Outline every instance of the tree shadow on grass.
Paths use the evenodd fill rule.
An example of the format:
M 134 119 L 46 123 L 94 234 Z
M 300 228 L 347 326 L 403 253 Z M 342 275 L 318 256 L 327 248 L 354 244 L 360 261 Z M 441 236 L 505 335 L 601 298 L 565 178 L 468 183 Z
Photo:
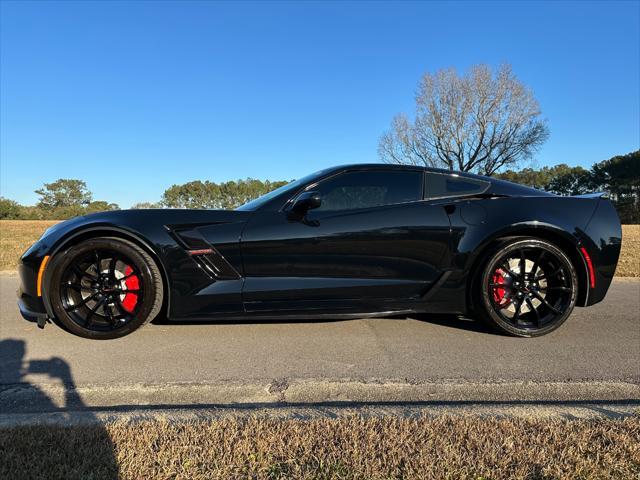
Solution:
M 75 411 L 87 408 L 77 393 L 69 364 L 58 357 L 25 361 L 26 345 L 25 340 L 5 339 L 0 341 L 0 479 L 105 479 L 118 478 L 118 467 L 116 462 L 114 446 L 107 431 L 90 412 L 84 411 L 80 418 L 71 413 L 53 413 L 57 420 L 54 425 L 50 420 L 52 414 L 38 415 L 43 412 L 60 412 L 71 409 Z M 42 376 L 48 380 L 59 382 L 63 390 L 63 399 L 60 406 L 37 385 L 27 381 L 27 377 Z

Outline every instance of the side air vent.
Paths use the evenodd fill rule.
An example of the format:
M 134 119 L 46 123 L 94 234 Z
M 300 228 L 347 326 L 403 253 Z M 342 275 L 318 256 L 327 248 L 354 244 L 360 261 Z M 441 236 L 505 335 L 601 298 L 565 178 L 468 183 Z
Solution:
M 216 250 L 214 246 L 207 242 L 201 234 L 195 229 L 174 229 L 172 232 L 179 243 L 197 264 L 211 276 L 216 279 L 221 280 L 228 280 L 241 278 L 239 274 L 227 260 Z

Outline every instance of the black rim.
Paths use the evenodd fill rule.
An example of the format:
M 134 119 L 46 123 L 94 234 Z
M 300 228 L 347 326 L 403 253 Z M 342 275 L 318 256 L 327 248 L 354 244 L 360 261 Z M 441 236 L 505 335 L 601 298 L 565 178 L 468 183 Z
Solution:
M 563 317 L 571 305 L 574 294 L 573 280 L 568 266 L 551 251 L 540 247 L 523 247 L 502 256 L 495 264 L 488 280 L 487 289 L 492 308 L 503 321 L 519 329 L 538 329 L 546 327 Z
M 60 296 L 63 308 L 75 323 L 86 329 L 98 331 L 112 331 L 130 323 L 136 316 L 143 302 L 144 296 L 143 278 L 139 269 L 131 259 L 116 250 L 99 248 L 89 251 L 75 257 L 66 268 L 62 275 L 60 286 Z

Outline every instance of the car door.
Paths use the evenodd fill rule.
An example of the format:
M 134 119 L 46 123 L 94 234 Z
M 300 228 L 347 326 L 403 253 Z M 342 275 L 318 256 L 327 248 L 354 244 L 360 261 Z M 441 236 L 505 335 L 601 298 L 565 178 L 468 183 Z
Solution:
M 303 190 L 318 192 L 322 200 L 320 207 L 309 211 L 302 217 L 295 216 L 286 208 L 278 211 L 256 212 L 245 226 L 241 241 L 241 247 L 245 279 L 243 290 L 243 302 L 247 311 L 371 308 L 377 310 L 400 299 L 419 297 L 436 281 L 449 257 L 450 222 L 443 207 L 433 207 L 423 201 L 423 173 L 421 169 L 345 171 L 314 184 L 309 185 Z

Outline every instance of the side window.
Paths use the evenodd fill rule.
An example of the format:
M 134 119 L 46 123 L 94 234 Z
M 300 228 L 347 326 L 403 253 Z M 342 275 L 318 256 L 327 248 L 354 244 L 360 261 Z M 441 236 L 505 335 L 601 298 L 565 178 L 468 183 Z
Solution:
M 431 173 L 425 174 L 425 198 L 439 198 L 478 194 L 484 192 L 490 184 L 481 180 L 472 179 L 445 174 Z
M 322 182 L 312 189 L 319 192 L 322 198 L 322 205 L 314 211 L 332 211 L 365 208 L 422 200 L 422 172 L 418 171 L 353 171 L 343 173 Z

